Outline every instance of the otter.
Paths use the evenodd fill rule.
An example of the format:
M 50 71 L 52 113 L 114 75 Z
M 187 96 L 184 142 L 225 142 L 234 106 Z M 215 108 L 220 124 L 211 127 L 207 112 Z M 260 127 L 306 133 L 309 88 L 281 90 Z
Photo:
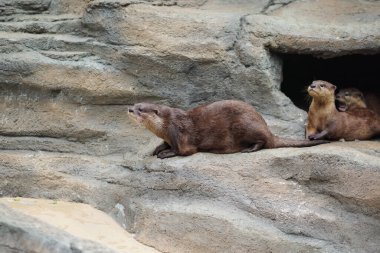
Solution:
M 349 111 L 353 109 L 360 108 L 367 108 L 363 93 L 359 90 L 355 88 L 343 88 L 345 89 L 340 89 L 338 93 L 334 96 L 337 102 L 337 109 L 340 111 Z
M 179 155 L 186 156 L 199 152 L 209 152 L 222 154 L 240 152 L 253 152 L 265 148 L 296 147 L 306 147 L 329 142 L 326 141 L 292 140 L 278 137 L 272 134 L 263 118 L 251 105 L 241 101 L 231 100 L 225 100 L 199 106 L 187 111 L 162 105 L 143 103 L 136 104 L 128 110 L 129 115 L 139 123 L 143 124 L 146 128 L 160 138 L 164 140 L 164 143 L 158 146 L 152 154 L 160 158 L 167 158 Z
M 374 92 L 368 92 L 368 91 L 364 93 L 359 90 L 355 88 L 345 88 L 340 90 L 336 95 L 336 99 L 339 111 L 345 111 L 349 112 L 353 109 L 360 108 L 366 108 L 373 111 L 378 115 L 380 115 L 380 100 L 379 95 Z
M 346 112 L 339 112 L 335 106 L 335 98 L 334 94 L 337 86 L 325 81 L 320 80 L 312 82 L 308 89 L 308 93 L 313 98 L 308 113 L 308 121 L 306 129 L 306 137 L 311 140 L 325 139 L 330 140 L 338 140 L 342 139 L 349 140 L 365 140 L 370 139 L 380 134 L 380 118 L 372 111 L 365 108 L 357 108 L 350 111 L 350 113 Z

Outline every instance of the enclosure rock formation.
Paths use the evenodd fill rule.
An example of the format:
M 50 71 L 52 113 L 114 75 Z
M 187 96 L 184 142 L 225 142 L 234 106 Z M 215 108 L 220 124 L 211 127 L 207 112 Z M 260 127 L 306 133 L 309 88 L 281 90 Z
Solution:
M 138 242 L 131 235 L 115 222 L 112 218 L 100 211 L 88 205 L 80 203 L 75 203 L 52 200 L 20 198 L 0 198 L 0 207 L 1 219 L 0 236 L 1 240 L 0 247 L 1 252 L 7 252 L 7 250 L 26 252 L 76 252 L 96 252 L 103 253 L 114 252 L 127 253 L 131 252 L 140 253 L 156 253 L 159 252 Z M 20 239 L 15 241 L 15 237 Z
M 141 242 L 164 252 L 284 252 L 284 248 L 292 252 L 375 252 L 380 246 L 380 143 L 376 141 L 342 143 L 338 142 L 310 148 L 266 150 L 250 154 L 217 155 L 201 153 L 193 156 L 159 160 L 150 155 L 160 140 L 128 119 L 127 106 L 141 101 L 160 103 L 186 109 L 204 103 L 224 99 L 240 99 L 252 104 L 263 114 L 273 132 L 282 136 L 303 138 L 306 112 L 296 107 L 282 91 L 283 54 L 296 54 L 325 59 L 356 54 L 364 55 L 380 55 L 380 4 L 375 1 L 312 0 L 302 1 L 143 0 L 0 0 L 0 149 L 0 196 L 55 199 L 87 203 L 109 214 Z
M 0 203 L 0 236 L 0 250 L 5 253 L 12 252 L 44 252 L 75 253 L 73 252 L 88 253 L 92 252 L 101 253 L 113 253 L 117 252 L 100 244 L 87 240 L 82 240 L 77 238 L 54 227 L 41 222 L 27 215 L 18 212 Z

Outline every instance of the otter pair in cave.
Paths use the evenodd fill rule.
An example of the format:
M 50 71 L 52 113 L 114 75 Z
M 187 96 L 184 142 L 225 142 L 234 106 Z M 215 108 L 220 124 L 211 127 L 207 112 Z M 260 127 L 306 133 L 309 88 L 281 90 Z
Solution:
M 306 137 L 312 140 L 326 139 L 329 140 L 366 140 L 374 137 L 380 135 L 380 116 L 373 111 L 367 108 L 363 96 L 356 90 L 351 89 L 342 91 L 335 96 L 336 86 L 326 81 L 319 80 L 313 82 L 308 88 L 308 93 L 313 98 L 308 113 L 308 121 L 306 129 Z M 335 105 L 335 100 L 338 100 L 338 109 L 343 111 L 338 111 Z
M 139 103 L 130 108 L 128 112 L 130 116 L 160 138 L 164 140 L 164 143 L 157 147 L 153 154 L 160 158 L 166 158 L 179 155 L 184 156 L 190 155 L 199 152 L 209 152 L 222 154 L 240 152 L 252 152 L 266 148 L 293 147 L 307 147 L 329 142 L 324 140 L 315 141 L 305 140 L 296 140 L 281 138 L 272 134 L 262 116 L 251 105 L 241 101 L 231 100 L 224 100 L 196 107 L 187 111 L 162 105 L 158 105 L 145 103 Z

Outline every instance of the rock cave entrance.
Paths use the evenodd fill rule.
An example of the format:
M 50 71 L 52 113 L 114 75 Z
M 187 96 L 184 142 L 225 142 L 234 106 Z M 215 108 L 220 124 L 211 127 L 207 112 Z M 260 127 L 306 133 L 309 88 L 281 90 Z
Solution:
M 306 87 L 314 80 L 325 80 L 335 84 L 338 88 L 351 87 L 355 87 L 364 92 L 375 92 L 380 100 L 380 54 L 370 55 L 349 55 L 326 59 L 318 58 L 311 55 L 285 54 L 278 54 L 283 61 L 283 80 L 281 84 L 281 91 L 285 93 L 293 102 L 298 107 L 304 110 L 308 111 L 309 102 Z

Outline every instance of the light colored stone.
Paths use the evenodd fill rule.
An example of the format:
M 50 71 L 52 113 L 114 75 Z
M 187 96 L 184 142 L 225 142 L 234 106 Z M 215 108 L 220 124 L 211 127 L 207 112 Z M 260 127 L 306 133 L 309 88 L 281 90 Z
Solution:
M 115 253 L 117 252 L 98 243 L 91 241 L 77 238 L 50 225 L 44 223 L 40 221 L 6 206 L 6 205 L 0 203 L 0 251 L 4 253 L 32 252 L 47 253 Z
M 132 252 L 137 253 L 158 253 L 154 249 L 143 245 L 135 240 L 132 235 L 127 232 L 108 216 L 100 211 L 93 208 L 91 206 L 79 203 L 71 203 L 62 201 L 38 199 L 16 198 L 0 198 L 0 205 L 4 205 L 12 210 L 6 209 L 4 210 L 18 213 L 20 212 L 27 216 L 35 218 L 37 220 L 30 220 L 32 226 L 38 226 L 38 224 L 46 223 L 70 234 L 71 237 L 76 237 L 79 242 L 79 239 L 95 242 L 104 246 L 100 246 L 96 250 L 100 252 L 103 247 L 107 247 L 115 252 L 126 253 Z M 5 222 L 12 224 L 14 223 L 7 220 Z M 37 249 L 30 248 L 29 252 Z M 89 253 L 94 251 L 87 250 Z M 3 234 L 2 236 L 8 236 Z M 27 250 L 26 248 L 21 250 Z

